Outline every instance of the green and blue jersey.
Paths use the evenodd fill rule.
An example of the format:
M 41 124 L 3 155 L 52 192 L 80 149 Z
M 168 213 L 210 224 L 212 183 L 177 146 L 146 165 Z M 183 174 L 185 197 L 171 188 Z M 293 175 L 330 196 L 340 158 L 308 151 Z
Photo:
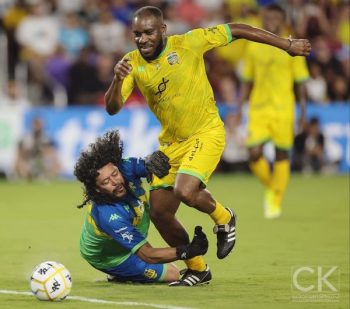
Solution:
M 124 178 L 128 191 L 125 197 L 114 204 L 98 205 L 94 203 L 88 205 L 88 211 L 86 216 L 81 234 L 80 243 L 80 250 L 82 257 L 97 269 L 104 270 L 121 264 L 139 249 L 146 242 L 150 222 L 149 213 L 149 206 L 144 188 L 140 178 L 148 176 L 144 160 L 134 158 L 122 159 L 118 167 Z

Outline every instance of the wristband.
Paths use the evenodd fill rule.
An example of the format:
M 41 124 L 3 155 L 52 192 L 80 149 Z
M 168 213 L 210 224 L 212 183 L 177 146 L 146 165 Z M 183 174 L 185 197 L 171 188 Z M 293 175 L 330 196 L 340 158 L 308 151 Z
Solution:
M 188 259 L 188 246 L 186 245 L 182 245 L 184 246 L 180 246 L 176 247 L 176 255 L 179 260 L 183 260 Z
M 292 40 L 291 36 L 290 36 L 287 38 L 289 42 L 289 46 L 288 47 L 285 51 L 288 53 L 290 52 L 292 46 L 293 38 Z

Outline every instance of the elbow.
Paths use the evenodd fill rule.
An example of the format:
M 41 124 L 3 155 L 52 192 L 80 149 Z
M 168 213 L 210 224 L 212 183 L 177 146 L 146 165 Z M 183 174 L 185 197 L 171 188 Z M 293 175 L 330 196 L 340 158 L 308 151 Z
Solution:
M 155 264 L 160 263 L 152 258 L 146 258 L 145 262 L 149 264 Z
M 159 262 L 156 258 L 149 256 L 143 256 L 142 259 L 143 261 L 149 264 L 156 264 L 160 262 L 160 260 Z
M 159 263 L 168 262 L 168 259 L 164 257 L 164 254 L 161 254 L 163 249 L 158 249 L 151 247 L 151 245 L 147 243 L 148 244 L 143 245 L 135 254 L 145 262 L 151 264 L 155 264 Z
M 151 264 L 156 264 L 162 262 L 163 262 L 161 258 L 152 250 L 141 250 L 143 251 L 138 251 L 137 254 L 144 262 Z
M 106 108 L 107 113 L 111 116 L 116 114 L 118 112 L 113 108 L 112 108 L 107 105 Z
M 113 102 L 105 96 L 104 101 L 105 99 L 105 108 L 108 114 L 111 115 L 111 116 L 116 114 L 120 109 L 119 105 L 117 104 L 113 104 Z

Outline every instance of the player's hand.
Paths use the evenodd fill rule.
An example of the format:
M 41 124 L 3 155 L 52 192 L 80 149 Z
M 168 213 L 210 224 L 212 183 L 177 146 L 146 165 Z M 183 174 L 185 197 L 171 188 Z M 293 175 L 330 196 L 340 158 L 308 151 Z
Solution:
M 129 64 L 130 58 L 123 58 L 116 64 L 114 68 L 114 72 L 115 78 L 119 81 L 123 80 L 127 75 L 131 73 L 132 69 L 132 66 Z
M 208 240 L 205 233 L 202 231 L 202 227 L 201 226 L 197 226 L 196 225 L 193 239 L 189 246 L 190 246 L 191 251 L 194 251 L 195 255 L 193 256 L 199 255 L 205 255 L 208 249 Z
M 169 158 L 161 151 L 159 150 L 154 152 L 150 155 L 145 158 L 145 165 L 148 172 L 155 175 L 159 178 L 162 178 L 169 174 L 170 167 L 171 167 L 169 163 Z
M 310 54 L 311 50 L 311 45 L 308 39 L 295 39 L 289 38 L 290 41 L 291 39 L 290 47 L 286 50 L 288 54 L 289 54 L 294 57 L 295 56 L 307 56 Z
M 180 246 L 176 248 L 176 252 L 178 259 L 183 260 L 206 254 L 206 253 L 208 249 L 208 242 L 207 238 L 205 234 L 202 230 L 202 226 L 196 226 L 194 236 L 192 242 L 188 245 L 184 246 Z

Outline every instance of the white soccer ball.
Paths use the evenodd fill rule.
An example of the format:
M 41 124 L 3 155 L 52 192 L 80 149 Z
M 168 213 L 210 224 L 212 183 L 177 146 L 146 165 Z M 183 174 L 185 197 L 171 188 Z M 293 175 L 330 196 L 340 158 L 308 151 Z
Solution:
M 32 274 L 30 278 L 30 287 L 32 292 L 39 300 L 60 301 L 66 298 L 70 292 L 72 285 L 72 281 L 70 273 L 67 268 L 63 265 L 59 263 L 51 261 L 47 261 L 40 264 L 35 267 Z

